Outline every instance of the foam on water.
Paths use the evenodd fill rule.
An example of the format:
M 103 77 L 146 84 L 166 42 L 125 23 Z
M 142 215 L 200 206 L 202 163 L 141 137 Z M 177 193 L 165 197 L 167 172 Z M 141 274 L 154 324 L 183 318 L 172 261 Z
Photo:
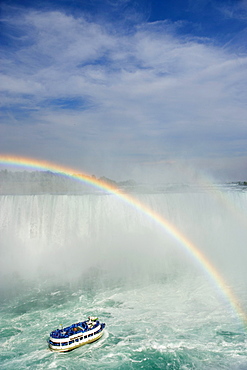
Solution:
M 32 368 L 39 369 L 140 369 L 243 369 L 247 367 L 247 341 L 246 334 L 230 307 L 185 252 L 151 220 L 136 212 L 113 196 L 97 195 L 70 196 L 64 195 L 0 196 L 1 266 L 0 346 L 0 367 L 7 370 Z M 178 226 L 182 232 L 199 244 L 221 272 L 230 282 L 243 307 L 247 308 L 245 255 L 245 244 L 247 233 L 243 226 L 206 193 L 175 194 L 140 194 L 140 200 Z M 96 315 L 106 323 L 106 333 L 100 341 L 80 348 L 67 354 L 52 353 L 47 348 L 48 334 L 62 324 L 66 326 L 84 319 L 89 315 Z M 246 193 L 232 193 L 232 200 L 246 205 Z
M 1 363 L 4 369 L 19 369 L 30 368 L 43 369 L 47 368 L 76 369 L 91 369 L 95 368 L 114 369 L 141 368 L 150 369 L 154 368 L 175 369 L 242 369 L 247 365 L 246 334 L 238 331 L 227 310 L 219 304 L 217 297 L 213 291 L 198 276 L 196 280 L 191 277 L 177 277 L 174 282 L 158 283 L 132 288 L 123 285 L 115 288 L 99 289 L 92 285 L 81 289 L 77 286 L 63 287 L 55 295 L 51 287 L 44 287 L 39 292 L 33 289 L 16 298 L 12 298 L 1 310 L 1 316 L 5 318 L 1 325 L 1 332 L 14 328 L 17 332 L 6 333 L 2 338 Z M 58 354 L 50 352 L 45 345 L 49 332 L 61 323 L 67 325 L 92 313 L 98 315 L 107 325 L 107 330 L 102 340 L 90 345 L 82 347 L 68 354 Z M 39 302 L 39 307 L 34 303 Z

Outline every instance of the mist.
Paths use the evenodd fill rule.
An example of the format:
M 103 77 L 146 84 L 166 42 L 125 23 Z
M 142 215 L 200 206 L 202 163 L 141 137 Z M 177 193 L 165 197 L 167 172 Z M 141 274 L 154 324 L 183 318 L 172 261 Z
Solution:
M 120 283 L 135 284 L 146 284 L 162 279 L 170 280 L 189 275 L 201 276 L 207 281 L 208 277 L 202 266 L 187 249 L 153 219 L 116 195 L 98 194 L 70 195 L 43 194 L 39 195 L 6 195 L 0 197 L 1 263 L 1 289 L 5 291 L 16 285 L 35 284 L 46 281 L 53 285 L 59 284 L 91 282 L 102 286 Z M 134 193 L 133 198 L 138 200 L 176 227 L 178 231 L 194 244 L 201 251 L 224 278 L 227 284 L 231 284 L 235 288 L 247 281 L 247 275 L 245 264 L 247 254 L 244 241 L 247 239 L 246 212 L 247 195 L 245 191 L 225 189 L 218 190 L 207 188 L 176 186 L 172 185 L 165 188 L 153 188 L 153 192 L 146 188 L 143 194 Z
M 175 227 L 178 231 L 173 234 L 142 210 L 118 195 L 93 189 L 79 192 L 29 194 L 25 191 L 0 196 L 0 263 L 1 331 L 3 338 L 3 355 L 7 370 L 18 366 L 20 360 L 28 366 L 46 368 L 53 366 L 70 367 L 72 357 L 74 369 L 97 367 L 99 363 L 105 368 L 109 368 L 109 358 L 113 367 L 119 368 L 120 361 L 123 368 L 129 367 L 130 361 L 137 364 L 135 368 L 139 368 L 141 361 L 146 367 L 146 358 L 151 368 L 169 366 L 172 362 L 175 368 L 194 368 L 198 369 L 219 368 L 242 369 L 246 367 L 246 333 L 244 323 L 247 299 L 246 245 L 247 232 L 246 223 L 247 195 L 245 184 L 199 184 L 169 183 L 161 184 L 154 185 L 128 183 L 121 191 L 130 192 L 133 199 L 137 200 Z M 56 356 L 45 349 L 47 334 L 61 324 L 68 325 L 92 314 L 99 317 L 107 324 L 106 336 L 95 346 L 77 350 L 74 357 Z M 223 284 L 219 284 L 217 279 L 186 247 L 183 238 L 187 239 L 200 251 L 223 279 Z M 226 286 L 232 294 L 225 294 Z M 23 352 L 23 342 L 28 343 Z

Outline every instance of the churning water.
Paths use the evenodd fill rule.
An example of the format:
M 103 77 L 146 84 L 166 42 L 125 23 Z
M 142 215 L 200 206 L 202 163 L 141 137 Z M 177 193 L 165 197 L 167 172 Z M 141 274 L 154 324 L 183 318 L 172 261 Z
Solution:
M 0 368 L 5 369 L 212 369 L 247 369 L 247 336 L 241 320 L 214 280 L 209 278 L 204 269 L 186 249 L 151 218 L 114 195 L 99 194 L 77 195 L 48 195 L 10 195 L 0 196 L 0 255 L 1 259 L 0 352 Z M 170 222 L 205 254 L 235 293 L 243 310 L 247 311 L 247 270 L 246 266 L 247 214 L 247 193 L 243 191 L 227 190 L 217 192 L 205 191 L 169 192 L 135 195 L 138 199 Z M 47 349 L 48 334 L 61 324 L 65 326 L 86 319 L 88 315 L 98 316 L 100 320 L 106 323 L 106 332 L 100 341 L 82 347 L 66 354 L 53 353 Z

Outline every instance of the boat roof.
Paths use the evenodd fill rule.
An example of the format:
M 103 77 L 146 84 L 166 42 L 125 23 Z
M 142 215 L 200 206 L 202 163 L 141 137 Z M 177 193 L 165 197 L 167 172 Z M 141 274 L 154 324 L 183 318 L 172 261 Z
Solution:
M 90 321 L 90 319 L 88 320 L 83 322 L 79 322 L 65 328 L 59 329 L 57 329 L 51 332 L 50 335 L 51 337 L 60 339 L 61 338 L 67 338 L 70 336 L 82 332 L 80 333 L 90 330 L 88 329 L 92 329 L 92 327 L 89 328 L 88 324 Z M 99 322 L 96 317 L 94 321 L 93 319 L 91 322 L 95 325 L 92 326 L 96 326 L 100 323 Z

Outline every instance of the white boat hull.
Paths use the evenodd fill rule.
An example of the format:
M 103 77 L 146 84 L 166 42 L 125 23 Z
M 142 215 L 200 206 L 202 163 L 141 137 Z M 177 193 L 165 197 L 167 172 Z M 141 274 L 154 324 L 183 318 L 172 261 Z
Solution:
M 55 346 L 49 343 L 49 347 L 52 351 L 59 352 L 67 352 L 82 346 L 86 344 L 92 343 L 92 342 L 96 341 L 101 338 L 104 332 L 104 330 L 102 330 L 99 334 L 92 337 L 91 339 L 87 338 L 80 341 L 69 344 L 63 347 L 61 346 Z
M 58 329 L 54 331 L 50 334 L 50 338 L 48 344 L 50 350 L 57 352 L 67 352 L 89 343 L 96 341 L 101 338 L 104 332 L 105 324 L 98 321 L 93 322 L 85 321 L 86 322 L 76 324 L 64 329 Z M 82 325 L 83 327 L 79 326 Z

